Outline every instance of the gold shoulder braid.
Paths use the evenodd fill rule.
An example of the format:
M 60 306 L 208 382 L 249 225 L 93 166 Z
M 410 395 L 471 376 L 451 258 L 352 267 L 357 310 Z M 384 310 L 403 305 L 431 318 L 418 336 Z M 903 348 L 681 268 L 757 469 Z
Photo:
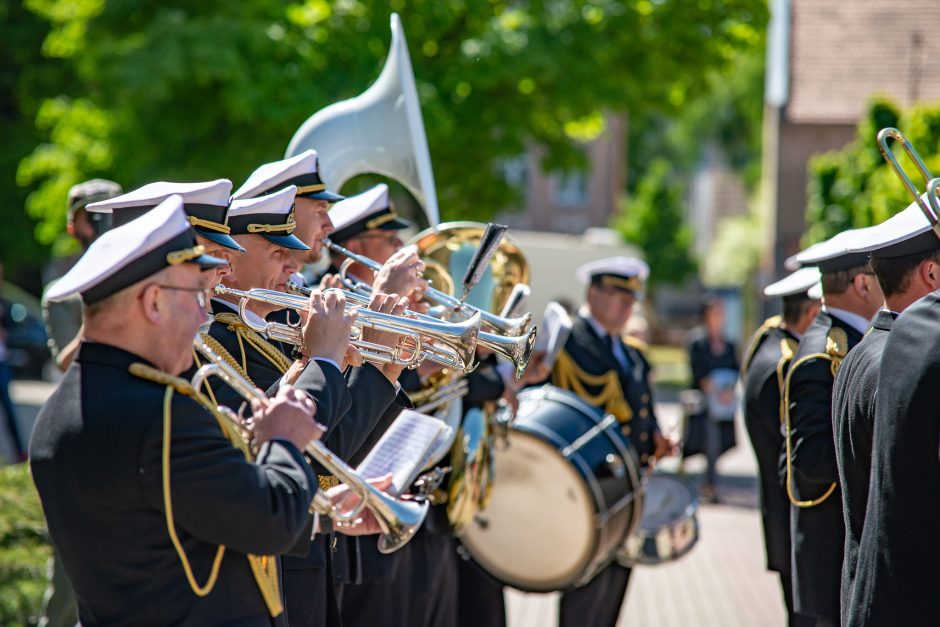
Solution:
M 812 359 L 821 359 L 829 361 L 831 373 L 835 376 L 843 360 L 849 349 L 847 335 L 844 329 L 832 326 L 827 335 L 826 352 L 807 355 L 801 358 L 791 366 L 786 376 L 784 391 L 783 410 L 785 429 L 786 459 L 786 489 L 789 500 L 798 507 L 807 508 L 819 505 L 831 496 L 837 486 L 836 482 L 832 484 L 819 498 L 807 500 L 798 500 L 793 493 L 791 481 L 792 474 L 791 461 L 791 427 L 789 405 L 789 393 L 792 374 L 798 366 Z
M 565 349 L 561 349 L 552 372 L 552 383 L 559 387 L 573 392 L 591 405 L 603 407 L 606 412 L 615 416 L 619 422 L 625 422 L 631 420 L 633 416 L 632 410 L 626 400 L 617 372 L 612 370 L 600 375 L 594 375 L 582 370 Z M 600 387 L 600 392 L 596 394 L 590 393 L 585 386 Z
M 780 394 L 780 399 L 779 418 L 782 425 L 785 421 L 784 387 L 787 369 L 795 354 L 798 347 L 798 341 L 790 337 L 786 337 L 780 341 L 781 357 L 778 361 L 776 368 L 778 390 Z
M 277 368 L 283 374 L 291 367 L 292 361 L 278 349 L 267 341 L 263 336 L 248 328 L 237 314 L 228 312 L 215 314 L 215 320 L 226 325 L 228 329 L 234 331 L 237 335 L 242 354 L 241 371 L 246 372 L 247 366 L 243 341 L 249 344 Z
M 130 374 L 166 386 L 163 407 L 162 481 L 164 506 L 167 527 L 171 540 L 180 559 L 189 585 L 197 596 L 203 597 L 209 594 L 216 583 L 225 551 L 224 544 L 218 547 L 206 584 L 200 586 L 196 581 L 190 563 L 178 538 L 173 520 L 170 478 L 171 405 L 174 392 L 185 395 L 196 401 L 211 413 L 228 439 L 250 460 L 252 456 L 248 444 L 230 421 L 224 417 L 210 400 L 196 390 L 185 380 L 140 363 L 134 363 L 129 368 Z M 247 554 L 249 565 L 271 616 L 279 616 L 283 611 L 280 592 L 276 558 L 272 556 L 260 556 Z
M 777 315 L 769 318 L 760 326 L 752 337 L 752 340 L 747 349 L 743 360 L 740 375 L 743 380 L 752 360 L 758 349 L 762 339 L 767 332 L 772 329 L 778 328 L 782 322 L 782 316 Z

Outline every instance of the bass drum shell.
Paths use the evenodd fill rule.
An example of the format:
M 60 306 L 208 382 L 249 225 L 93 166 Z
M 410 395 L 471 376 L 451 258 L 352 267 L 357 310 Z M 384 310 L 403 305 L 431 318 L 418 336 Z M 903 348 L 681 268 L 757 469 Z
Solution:
M 519 393 L 519 408 L 508 435 L 508 446 L 496 446 L 494 451 L 495 473 L 489 503 L 459 537 L 470 556 L 485 572 L 502 583 L 524 591 L 541 592 L 569 589 L 583 584 L 607 564 L 639 522 L 642 506 L 638 457 L 630 444 L 620 435 L 618 423 L 569 392 L 548 385 Z
M 638 529 L 628 537 L 616 556 L 619 563 L 627 567 L 639 565 L 658 565 L 677 560 L 687 554 L 697 543 L 699 536 L 699 527 L 697 519 L 698 501 L 696 496 L 684 482 L 670 476 L 654 475 L 646 479 L 643 517 Z

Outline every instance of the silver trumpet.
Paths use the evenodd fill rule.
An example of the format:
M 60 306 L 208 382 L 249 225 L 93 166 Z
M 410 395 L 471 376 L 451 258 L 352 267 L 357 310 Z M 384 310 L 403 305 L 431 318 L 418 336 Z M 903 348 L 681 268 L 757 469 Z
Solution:
M 465 321 L 454 323 L 444 322 L 435 319 L 421 320 L 374 311 L 366 308 L 361 308 L 354 323 L 350 341 L 368 361 L 413 367 L 425 359 L 437 362 L 444 366 L 468 372 L 473 369 L 476 346 L 481 324 L 480 316 L 476 315 Z M 239 314 L 248 327 L 273 339 L 296 345 L 302 345 L 302 332 L 299 324 L 266 323 L 262 325 L 252 321 L 246 310 L 248 302 L 253 300 L 282 308 L 304 311 L 308 310 L 308 296 L 263 289 L 239 290 L 221 285 L 215 287 L 215 293 L 240 297 Z M 364 328 L 396 334 L 403 338 L 395 348 L 361 340 Z M 345 296 L 347 309 L 362 303 L 362 297 L 343 290 L 337 290 Z
M 517 380 L 521 379 L 527 367 L 536 339 L 537 327 L 533 326 L 522 335 L 508 336 L 481 331 L 477 335 L 477 345 L 498 353 L 510 360 L 514 367 L 514 373 Z M 370 301 L 366 291 L 344 291 L 347 301 L 360 305 L 367 306 Z M 403 316 L 427 324 L 441 324 L 440 320 L 433 316 L 410 310 L 406 310 Z M 287 285 L 287 291 L 294 295 L 309 297 L 311 289 L 289 281 Z M 482 312 L 478 309 L 474 315 Z M 370 287 L 363 283 L 357 284 Z M 436 360 L 446 365 L 443 361 Z
M 469 318 L 479 311 L 483 324 L 499 333 L 510 336 L 518 336 L 527 332 L 531 325 L 532 313 L 527 313 L 522 316 L 514 318 L 505 318 L 493 313 L 473 306 L 464 302 L 458 298 L 430 286 L 425 293 L 425 298 L 433 303 L 453 312 L 459 313 Z M 383 265 L 369 258 L 351 251 L 346 248 L 325 238 L 322 243 L 332 251 L 343 255 L 363 265 L 377 273 Z M 369 286 L 362 283 L 357 283 L 361 290 L 372 290 Z M 344 283 L 347 281 L 343 272 Z
M 405 545 L 415 534 L 423 522 L 428 512 L 428 503 L 398 499 L 380 490 L 372 485 L 333 453 L 321 441 L 312 441 L 305 449 L 306 453 L 354 491 L 360 498 L 358 504 L 349 511 L 341 511 L 334 505 L 324 491 L 320 490 L 316 493 L 313 503 L 314 510 L 341 523 L 350 523 L 360 516 L 364 509 L 368 509 L 375 517 L 381 529 L 378 545 L 380 552 L 386 554 L 394 552 Z M 234 369 L 197 335 L 193 343 L 195 348 L 211 362 L 198 369 L 190 382 L 197 391 L 211 375 L 221 379 L 248 401 L 253 399 L 266 400 L 264 393 Z M 241 430 L 246 430 L 245 421 L 231 410 L 221 412 Z

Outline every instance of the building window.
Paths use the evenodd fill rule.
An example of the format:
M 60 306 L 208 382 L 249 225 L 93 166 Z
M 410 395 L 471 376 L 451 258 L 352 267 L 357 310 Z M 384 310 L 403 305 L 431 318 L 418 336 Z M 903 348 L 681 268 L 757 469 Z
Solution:
M 573 208 L 582 208 L 587 206 L 589 201 L 588 194 L 588 181 L 585 173 L 580 171 L 571 171 L 569 172 L 555 172 L 551 177 L 552 203 L 558 207 Z

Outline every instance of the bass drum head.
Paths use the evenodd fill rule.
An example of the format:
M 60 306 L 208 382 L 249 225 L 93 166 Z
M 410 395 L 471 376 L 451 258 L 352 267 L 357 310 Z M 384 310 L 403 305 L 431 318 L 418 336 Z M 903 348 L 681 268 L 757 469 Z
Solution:
M 495 455 L 495 479 L 487 508 L 479 513 L 460 538 L 476 562 L 487 572 L 501 582 L 525 591 L 544 592 L 563 589 L 571 585 L 590 563 L 594 548 L 595 505 L 586 485 L 574 466 L 558 454 L 557 448 L 527 433 L 512 430 L 509 435 L 509 446 Z

